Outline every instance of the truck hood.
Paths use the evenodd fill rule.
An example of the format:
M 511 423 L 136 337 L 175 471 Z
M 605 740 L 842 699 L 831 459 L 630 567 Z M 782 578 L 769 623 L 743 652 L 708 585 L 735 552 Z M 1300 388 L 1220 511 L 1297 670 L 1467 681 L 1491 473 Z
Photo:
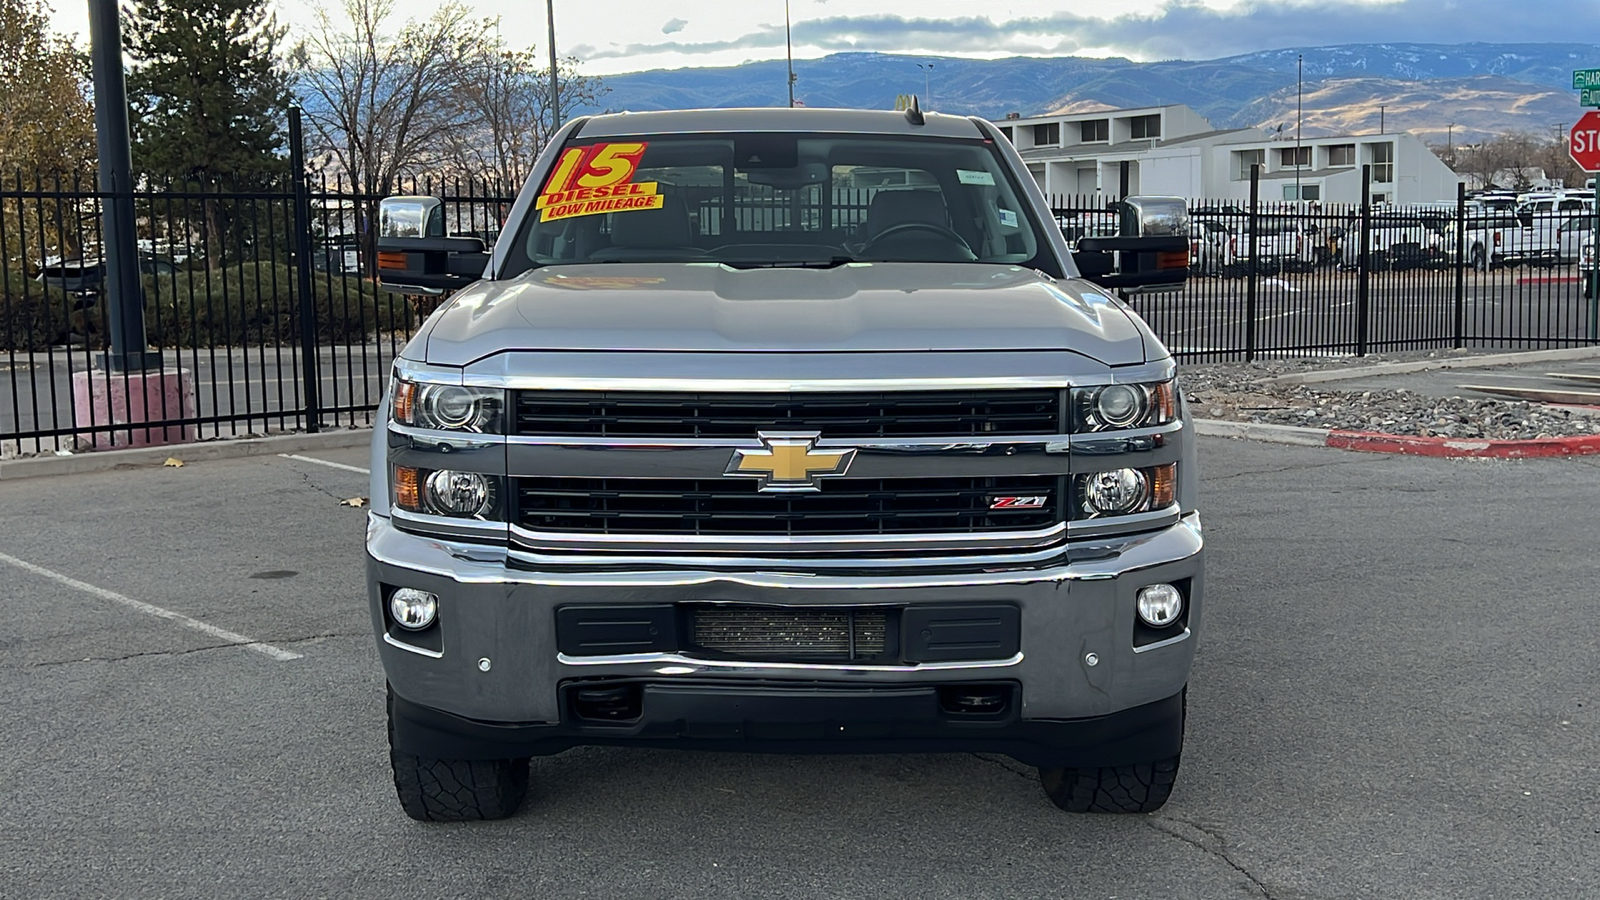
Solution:
M 427 363 L 462 367 L 500 351 L 864 352 L 1068 350 L 1108 365 L 1138 364 L 1146 360 L 1144 324 L 1098 287 L 1080 280 L 1056 281 L 1027 268 L 986 264 L 852 263 L 829 269 L 774 268 L 734 269 L 718 263 L 612 263 L 603 265 L 544 267 L 509 280 L 479 282 L 465 289 L 431 317 L 424 330 Z

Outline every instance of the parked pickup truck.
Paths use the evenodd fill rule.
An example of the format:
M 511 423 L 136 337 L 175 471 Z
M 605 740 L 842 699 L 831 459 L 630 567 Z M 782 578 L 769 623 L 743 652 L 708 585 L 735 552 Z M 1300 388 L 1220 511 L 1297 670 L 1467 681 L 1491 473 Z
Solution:
M 1440 231 L 1441 219 L 1433 216 L 1399 211 L 1382 211 L 1372 214 L 1367 223 L 1369 266 L 1374 270 L 1412 269 L 1444 265 L 1448 260 L 1444 235 Z M 1348 269 L 1358 266 L 1362 243 L 1362 224 L 1359 217 L 1353 217 L 1347 222 L 1341 248 L 1341 264 Z
M 988 121 L 910 112 L 813 109 L 713 110 L 603 115 L 569 122 L 540 157 L 491 254 L 476 239 L 446 236 L 440 200 L 390 197 L 379 208 L 378 273 L 390 291 L 455 291 L 399 354 L 373 445 L 367 565 L 371 615 L 387 680 L 392 772 L 404 812 L 427 821 L 509 816 L 524 798 L 531 757 L 593 744 L 801 752 L 978 751 L 1006 754 L 1038 768 L 1045 793 L 1067 811 L 1150 812 L 1166 802 L 1180 765 L 1188 678 L 1204 601 L 1194 430 L 1171 354 L 1117 293 L 1177 288 L 1187 273 L 1187 219 L 1181 199 L 1131 198 L 1119 207 L 1121 235 L 1083 237 L 1073 255 L 1018 153 Z
M 1470 216 L 1461 223 L 1452 222 L 1445 227 L 1443 242 L 1446 253 L 1453 261 L 1458 247 L 1457 228 L 1465 235 L 1460 244 L 1465 247 L 1465 261 L 1475 269 L 1482 270 L 1492 267 L 1525 263 L 1543 265 L 1555 265 L 1560 259 L 1560 240 L 1557 228 L 1545 220 L 1506 214 L 1490 214 L 1481 216 Z

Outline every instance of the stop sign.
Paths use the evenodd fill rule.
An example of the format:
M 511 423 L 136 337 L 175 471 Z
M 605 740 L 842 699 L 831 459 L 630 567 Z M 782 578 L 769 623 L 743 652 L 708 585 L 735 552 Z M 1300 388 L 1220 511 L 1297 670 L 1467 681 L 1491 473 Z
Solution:
M 1590 110 L 1583 115 L 1573 127 L 1570 133 L 1569 153 L 1579 167 L 1588 172 L 1600 172 L 1600 111 Z

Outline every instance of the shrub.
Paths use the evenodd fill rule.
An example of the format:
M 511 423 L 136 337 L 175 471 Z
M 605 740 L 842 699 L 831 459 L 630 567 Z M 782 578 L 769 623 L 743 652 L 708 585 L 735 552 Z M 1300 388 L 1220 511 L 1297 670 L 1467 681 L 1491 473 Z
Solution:
M 148 341 L 155 348 L 196 348 L 289 345 L 300 341 L 299 311 L 294 271 L 289 265 L 263 261 L 210 270 L 180 271 L 172 275 L 148 276 L 143 280 Z M 38 351 L 80 335 L 97 349 L 105 346 L 105 298 L 86 299 L 42 287 L 13 277 L 0 295 L 0 350 Z M 409 303 L 358 277 L 315 272 L 312 292 L 318 344 L 362 343 L 375 334 L 391 332 L 411 333 L 419 320 Z

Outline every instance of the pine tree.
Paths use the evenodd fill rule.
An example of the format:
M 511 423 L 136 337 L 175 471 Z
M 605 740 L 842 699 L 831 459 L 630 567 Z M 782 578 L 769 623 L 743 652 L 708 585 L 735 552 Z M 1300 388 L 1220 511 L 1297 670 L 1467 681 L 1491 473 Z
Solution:
M 279 51 L 287 29 L 278 25 L 265 0 L 137 0 L 125 12 L 127 51 L 134 64 L 128 76 L 129 97 L 134 110 L 134 159 L 136 170 L 158 180 L 185 181 L 202 187 L 258 185 L 285 171 L 283 131 L 290 99 L 288 75 Z

